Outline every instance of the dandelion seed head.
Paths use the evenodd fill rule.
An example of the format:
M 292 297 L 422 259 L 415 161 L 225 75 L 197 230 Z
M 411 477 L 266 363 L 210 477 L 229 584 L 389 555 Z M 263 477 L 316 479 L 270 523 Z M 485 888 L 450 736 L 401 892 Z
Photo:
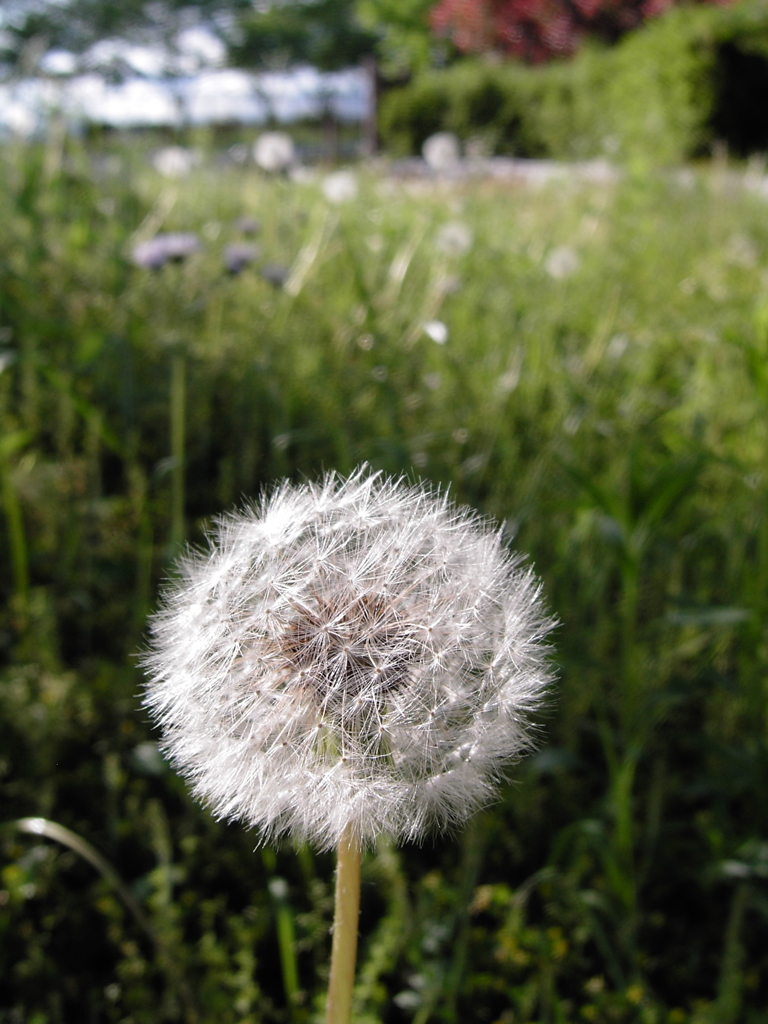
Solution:
M 200 163 L 200 155 L 192 151 L 179 146 L 169 146 L 161 149 L 153 155 L 152 160 L 153 167 L 162 176 L 168 178 L 180 178 L 188 176 L 195 166 Z
M 385 832 L 398 839 L 420 839 L 430 831 L 455 827 L 491 798 L 506 766 L 531 747 L 531 718 L 551 679 L 545 636 L 553 624 L 543 610 L 537 578 L 503 547 L 498 530 L 467 508 L 457 507 L 438 492 L 373 473 L 364 466 L 346 480 L 331 472 L 317 484 L 283 484 L 258 504 L 219 519 L 207 550 L 186 555 L 153 620 L 151 645 L 143 660 L 148 678 L 145 701 L 163 731 L 163 750 L 218 817 L 243 820 L 265 839 L 285 833 L 330 849 L 350 827 L 364 844 Z
M 474 241 L 474 236 L 471 228 L 462 221 L 450 221 L 441 226 L 435 238 L 435 245 L 438 250 L 445 253 L 455 255 L 463 255 L 471 249 Z
M 563 280 L 571 276 L 580 268 L 581 260 L 575 250 L 568 246 L 561 246 L 552 250 L 546 258 L 544 266 L 548 275 L 556 280 Z
M 296 159 L 295 147 L 291 136 L 284 132 L 277 131 L 260 133 L 253 146 L 253 157 L 255 162 L 264 172 L 277 174 L 286 172 L 294 163 Z
M 327 175 L 323 180 L 321 186 L 324 195 L 327 201 L 335 205 L 341 204 L 352 201 L 357 197 L 359 190 L 358 180 L 353 172 L 346 170 L 340 170 Z
M 460 164 L 461 157 L 458 137 L 453 132 L 437 132 L 426 139 L 422 147 L 422 153 L 425 161 L 430 169 L 438 173 L 446 173 L 456 170 Z

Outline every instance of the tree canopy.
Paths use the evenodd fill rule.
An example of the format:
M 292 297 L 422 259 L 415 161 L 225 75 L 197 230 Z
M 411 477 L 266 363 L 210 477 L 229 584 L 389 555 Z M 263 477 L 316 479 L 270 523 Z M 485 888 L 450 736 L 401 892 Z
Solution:
M 197 0 L 193 7 L 188 0 L 122 0 L 119 4 L 104 0 L 5 0 L 0 9 L 0 57 L 7 67 L 22 73 L 34 70 L 41 55 L 49 50 L 62 50 L 81 56 L 100 40 L 116 38 L 163 45 L 172 53 L 182 30 L 201 25 L 218 37 L 230 63 L 243 67 L 277 68 L 305 62 L 326 70 L 352 65 L 375 52 L 385 74 L 396 75 L 444 63 L 458 52 L 488 53 L 534 61 L 573 54 L 587 36 L 610 42 L 681 1 L 677 0 L 412 0 Z M 697 0 L 702 3 L 727 3 L 731 0 Z
M 306 62 L 325 71 L 360 63 L 361 59 L 375 52 L 377 37 L 374 31 L 364 28 L 356 17 L 355 0 L 280 0 L 263 9 L 251 7 L 238 18 L 238 30 L 230 51 L 233 62 L 245 66 L 277 67 Z
M 430 11 L 430 26 L 439 35 L 451 40 L 460 52 L 485 53 L 489 52 L 536 61 L 573 54 L 587 36 L 613 42 L 648 19 L 654 17 L 679 4 L 680 0 L 440 0 Z M 725 4 L 731 0 L 699 0 L 699 2 Z

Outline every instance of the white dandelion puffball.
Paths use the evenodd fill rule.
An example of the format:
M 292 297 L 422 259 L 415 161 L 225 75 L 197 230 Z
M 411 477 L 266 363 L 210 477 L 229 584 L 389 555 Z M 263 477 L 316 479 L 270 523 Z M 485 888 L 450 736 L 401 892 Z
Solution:
M 194 152 L 179 146 L 168 146 L 156 152 L 152 158 L 152 163 L 156 171 L 164 177 L 171 178 L 185 178 L 200 161 L 200 155 Z
M 435 244 L 439 251 L 449 254 L 461 255 L 468 252 L 472 247 L 474 239 L 472 229 L 464 223 L 459 221 L 452 221 L 444 224 L 437 233 L 435 239 Z
M 563 280 L 571 276 L 579 269 L 581 262 L 577 252 L 568 246 L 560 246 L 550 252 L 544 264 L 546 272 L 555 280 Z
M 253 146 L 253 156 L 256 163 L 263 171 L 270 173 L 277 173 L 286 172 L 296 160 L 295 148 L 291 136 L 283 132 L 276 131 L 262 133 L 256 140 Z
M 346 480 L 331 472 L 319 484 L 283 484 L 257 505 L 219 518 L 207 551 L 186 555 L 152 622 L 152 640 L 143 661 L 148 677 L 144 701 L 164 732 L 163 750 L 217 817 L 244 821 L 266 839 L 285 833 L 328 849 L 349 830 L 364 845 L 384 832 L 398 839 L 421 839 L 429 830 L 455 827 L 490 799 L 505 767 L 530 747 L 530 719 L 551 680 L 545 636 L 553 624 L 543 610 L 537 578 L 503 547 L 498 528 L 424 485 L 410 485 L 361 468 Z
M 456 170 L 460 165 L 461 158 L 459 141 L 456 135 L 451 132 L 444 131 L 435 133 L 426 139 L 422 147 L 422 155 L 429 168 L 438 173 L 446 173 Z
M 327 175 L 323 180 L 321 186 L 324 195 L 327 201 L 336 205 L 352 201 L 357 197 L 359 189 L 357 178 L 353 172 L 346 170 L 340 170 Z

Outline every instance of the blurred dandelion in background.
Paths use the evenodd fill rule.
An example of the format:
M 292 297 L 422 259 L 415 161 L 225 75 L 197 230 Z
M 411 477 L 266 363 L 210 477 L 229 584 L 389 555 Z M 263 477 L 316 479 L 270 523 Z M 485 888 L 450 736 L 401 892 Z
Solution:
M 169 146 L 158 151 L 152 158 L 152 164 L 156 171 L 164 177 L 171 178 L 179 178 L 186 177 L 200 162 L 200 155 L 188 149 L 178 146 Z
M 274 174 L 286 172 L 296 161 L 296 154 L 294 144 L 291 136 L 284 132 L 263 132 L 256 140 L 253 146 L 253 155 L 255 163 L 265 172 Z
M 575 273 L 580 268 L 581 260 L 575 250 L 568 246 L 561 246 L 552 250 L 546 258 L 544 265 L 547 274 L 555 280 L 563 280 Z
M 429 168 L 436 173 L 449 173 L 456 170 L 460 165 L 461 159 L 459 139 L 453 132 L 438 132 L 427 138 L 422 147 L 422 155 Z
M 290 180 L 297 185 L 312 185 L 317 179 L 317 172 L 314 168 L 299 164 L 291 167 L 289 171 Z
M 323 180 L 321 186 L 324 195 L 328 202 L 337 205 L 354 200 L 358 196 L 359 188 L 357 178 L 353 172 L 346 170 L 340 170 L 326 176 Z
M 471 228 L 462 221 L 450 221 L 441 226 L 435 237 L 435 247 L 446 254 L 461 255 L 471 250 L 474 240 L 474 236 Z

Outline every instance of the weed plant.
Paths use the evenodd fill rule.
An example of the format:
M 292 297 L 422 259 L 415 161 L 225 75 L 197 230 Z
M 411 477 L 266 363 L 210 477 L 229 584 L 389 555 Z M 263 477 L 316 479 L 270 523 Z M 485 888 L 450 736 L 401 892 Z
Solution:
M 560 677 L 542 732 L 542 748 L 462 837 L 397 851 L 384 843 L 364 861 L 356 1022 L 543 1024 L 760 1024 L 768 1020 L 768 839 L 765 618 L 768 602 L 768 209 L 743 173 L 710 165 L 674 175 L 630 170 L 614 186 L 560 181 L 538 190 L 489 182 L 443 186 L 362 173 L 358 198 L 330 206 L 317 183 L 274 179 L 208 159 L 187 178 L 170 184 L 127 144 L 95 158 L 74 141 L 4 147 L 0 156 L 0 417 L 2 645 L 0 961 L 3 1023 L 309 1022 L 317 1018 L 325 988 L 331 909 L 331 861 L 304 848 L 256 849 L 253 835 L 210 819 L 160 758 L 140 697 L 136 658 L 158 587 L 183 539 L 199 543 L 210 517 L 282 477 L 315 477 L 326 467 L 347 473 L 363 459 L 388 472 L 426 477 L 506 524 L 507 536 L 534 559 L 560 627 L 556 640 Z M 132 246 L 159 231 L 195 231 L 203 244 L 188 260 L 152 272 L 131 263 Z M 233 276 L 221 256 L 244 216 L 260 221 L 260 259 Z

